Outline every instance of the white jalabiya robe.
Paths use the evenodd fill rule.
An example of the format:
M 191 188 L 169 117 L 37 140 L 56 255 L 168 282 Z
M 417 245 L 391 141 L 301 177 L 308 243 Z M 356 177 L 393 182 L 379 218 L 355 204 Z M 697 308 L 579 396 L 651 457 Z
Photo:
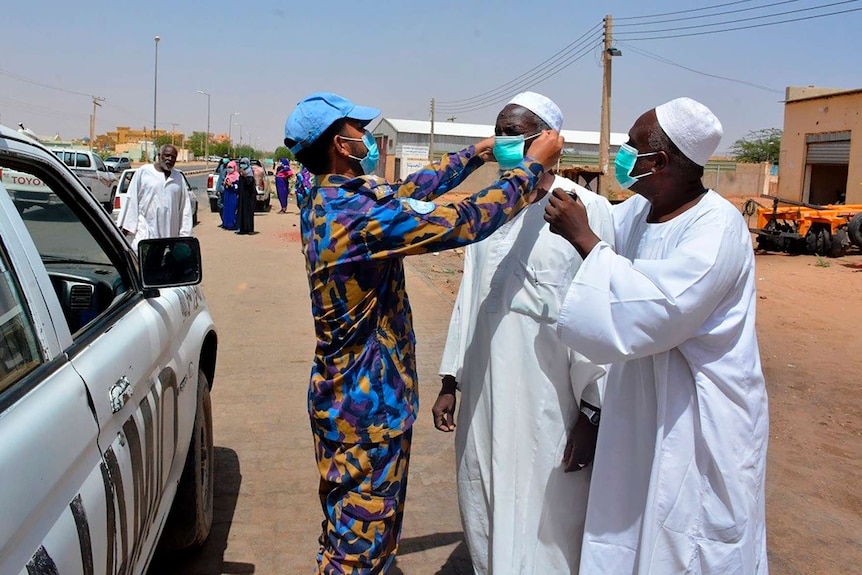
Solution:
M 767 574 L 764 490 L 769 411 L 755 330 L 755 275 L 750 233 L 737 209 L 711 190 L 689 210 L 667 222 L 655 224 L 645 222 L 651 204 L 638 195 L 612 209 L 617 253 L 607 244 L 598 244 L 582 264 L 566 297 L 559 320 L 561 338 L 595 362 L 611 363 L 605 392 L 581 558 L 581 574 L 687 574 L 744 575 Z
M 555 324 L 563 297 L 582 259 L 568 242 L 550 232 L 542 215 L 550 197 L 546 195 L 484 241 L 466 248 L 464 273 L 452 318 L 440 372 L 456 376 L 461 391 L 456 433 L 458 492 L 463 526 L 476 573 L 554 575 L 576 573 L 586 507 L 590 468 L 566 474 L 561 464 L 568 431 L 577 417 L 580 398 L 599 406 L 605 371 L 562 344 Z M 556 177 L 552 188 L 576 189 L 587 207 L 591 225 L 600 236 L 611 242 L 613 233 L 608 201 L 566 179 Z
M 133 235 L 132 246 L 136 250 L 140 241 L 146 239 L 185 236 L 190 236 L 192 231 L 192 207 L 183 184 L 183 177 L 179 170 L 173 169 L 168 179 L 152 165 L 148 164 L 136 170 L 129 185 L 126 202 L 118 218 L 118 226 Z

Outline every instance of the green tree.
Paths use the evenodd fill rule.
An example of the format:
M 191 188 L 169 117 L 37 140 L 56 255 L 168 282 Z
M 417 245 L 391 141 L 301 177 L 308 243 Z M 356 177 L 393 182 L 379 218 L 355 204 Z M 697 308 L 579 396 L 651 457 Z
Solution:
M 730 153 L 738 162 L 747 163 L 755 163 L 768 162 L 774 164 L 778 164 L 782 134 L 782 130 L 775 128 L 769 128 L 750 132 L 744 137 L 736 141 L 730 148 Z
M 285 146 L 280 146 L 273 152 L 272 157 L 277 160 L 281 158 L 286 158 L 290 160 L 294 160 L 294 157 L 290 150 Z
M 164 145 L 168 144 L 172 144 L 172 139 L 170 134 L 163 134 L 155 137 L 155 145 L 156 149 L 160 149 Z
M 190 149 L 195 156 L 201 159 L 204 155 L 205 149 L 205 144 L 207 136 L 205 132 L 199 131 L 194 131 L 191 135 L 186 138 L 185 144 L 186 148 Z

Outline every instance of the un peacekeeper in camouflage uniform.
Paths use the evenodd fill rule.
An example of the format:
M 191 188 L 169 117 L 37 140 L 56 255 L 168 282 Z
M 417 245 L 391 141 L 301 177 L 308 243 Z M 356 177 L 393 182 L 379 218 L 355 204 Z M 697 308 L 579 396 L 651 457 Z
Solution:
M 377 143 L 364 127 L 380 113 L 377 109 L 359 106 L 336 94 L 320 92 L 301 100 L 285 123 L 285 144 L 316 178 L 316 185 L 301 201 L 301 231 L 309 281 L 317 343 L 310 381 L 308 403 L 320 480 L 319 491 L 324 517 L 317 573 L 385 573 L 393 563 L 401 531 L 412 428 L 418 408 L 412 316 L 405 288 L 403 256 L 462 247 L 485 238 L 527 206 L 531 193 L 544 172 L 556 164 L 564 142 L 556 131 L 544 131 L 529 148 L 530 155 L 489 187 L 456 203 L 431 202 L 460 184 L 470 174 L 493 157 L 493 136 L 414 173 L 397 187 L 374 175 L 378 158 Z

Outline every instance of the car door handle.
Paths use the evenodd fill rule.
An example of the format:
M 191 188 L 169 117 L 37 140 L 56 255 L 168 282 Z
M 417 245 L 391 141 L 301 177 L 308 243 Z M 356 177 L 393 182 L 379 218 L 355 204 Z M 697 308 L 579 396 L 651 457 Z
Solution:
M 109 391 L 112 413 L 117 413 L 123 408 L 126 402 L 133 394 L 133 387 L 128 379 L 124 374 L 116 383 L 112 385 Z

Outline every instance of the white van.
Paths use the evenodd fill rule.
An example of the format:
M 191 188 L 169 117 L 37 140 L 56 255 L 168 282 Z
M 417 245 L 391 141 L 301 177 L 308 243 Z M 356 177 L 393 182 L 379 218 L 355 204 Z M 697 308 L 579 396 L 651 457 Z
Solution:
M 98 154 L 89 150 L 84 150 L 64 148 L 52 148 L 51 151 L 75 173 L 94 197 L 109 213 L 113 206 L 113 197 L 116 192 L 118 179 L 116 175 L 110 171 Z

